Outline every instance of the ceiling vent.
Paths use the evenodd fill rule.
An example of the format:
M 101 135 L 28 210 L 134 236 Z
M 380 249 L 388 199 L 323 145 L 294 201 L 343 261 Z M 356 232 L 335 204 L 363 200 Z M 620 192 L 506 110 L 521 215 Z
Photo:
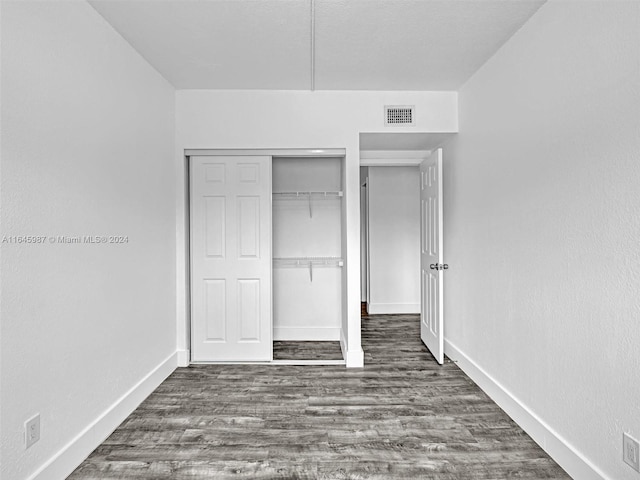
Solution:
M 398 126 L 415 125 L 414 106 L 385 106 L 385 126 Z

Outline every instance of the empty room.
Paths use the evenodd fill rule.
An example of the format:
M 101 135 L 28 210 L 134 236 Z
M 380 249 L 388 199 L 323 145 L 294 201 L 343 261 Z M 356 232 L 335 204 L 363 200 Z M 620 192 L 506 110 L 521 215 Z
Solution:
M 0 476 L 1 480 L 176 479 L 527 479 L 640 480 L 640 0 L 0 0 Z

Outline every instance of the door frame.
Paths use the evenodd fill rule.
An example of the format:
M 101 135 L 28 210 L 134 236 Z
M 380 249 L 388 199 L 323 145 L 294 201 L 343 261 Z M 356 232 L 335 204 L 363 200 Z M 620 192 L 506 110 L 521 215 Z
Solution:
M 370 158 L 361 158 L 359 167 L 398 167 L 402 166 L 415 167 L 419 169 L 421 163 L 427 159 L 439 149 L 444 151 L 444 147 L 440 145 L 430 150 L 422 152 L 422 155 L 417 155 L 415 151 L 389 151 L 389 156 L 385 158 L 384 151 L 380 151 Z M 369 264 L 365 269 L 367 273 L 367 279 L 361 279 L 361 282 L 365 281 L 369 282 Z M 367 304 L 369 300 L 369 289 L 367 284 Z M 421 311 L 423 307 L 422 303 L 422 291 L 420 297 Z M 368 225 L 368 221 L 364 223 L 361 218 L 361 225 Z M 367 262 L 369 262 L 368 251 L 367 247 Z M 415 201 L 420 202 L 420 196 Z M 366 201 L 361 197 L 360 202 Z M 420 270 L 420 265 L 417 266 L 418 270 Z M 367 231 L 367 242 L 369 238 Z M 367 205 L 367 214 L 368 212 L 368 203 Z
M 191 304 L 192 296 L 191 286 L 190 217 L 191 212 L 190 201 L 190 177 L 191 173 L 190 160 L 191 156 L 262 156 L 281 157 L 338 157 L 343 159 L 342 166 L 342 174 L 344 183 L 346 156 L 346 148 L 329 148 L 327 149 L 185 149 L 183 153 L 184 189 L 183 203 L 184 207 L 184 238 L 184 282 L 185 302 L 183 306 L 177 304 L 177 309 L 184 307 L 185 329 L 185 350 L 179 350 L 177 357 L 178 366 L 187 366 L 193 363 L 191 356 L 192 348 L 191 344 L 192 326 Z M 269 362 L 213 362 L 217 364 L 247 364 L 292 363 L 287 361 L 273 361 Z M 343 201 L 342 227 L 343 235 L 346 235 L 346 218 Z M 318 364 L 318 361 L 297 361 L 306 364 Z M 343 269 L 343 285 L 346 285 L 346 269 Z M 324 364 L 336 361 L 320 361 Z M 344 360 L 339 362 L 344 365 Z

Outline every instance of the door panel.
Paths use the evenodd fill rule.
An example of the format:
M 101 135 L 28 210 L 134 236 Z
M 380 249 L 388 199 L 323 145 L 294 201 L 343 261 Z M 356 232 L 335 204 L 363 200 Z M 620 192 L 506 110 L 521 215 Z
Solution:
M 206 303 L 205 315 L 206 323 L 206 340 L 213 342 L 222 342 L 226 341 L 226 327 L 225 323 L 226 313 L 226 281 L 223 279 L 209 279 L 204 281 L 205 285 Z
M 206 224 L 205 231 L 205 235 L 206 253 L 207 257 L 224 257 L 225 247 L 225 238 L 226 234 L 225 230 L 226 220 L 225 214 L 226 206 L 225 197 L 219 196 L 207 196 L 205 199 L 205 207 L 204 220 Z
M 443 270 L 429 268 L 433 265 L 441 265 L 443 261 L 442 246 L 443 242 L 442 175 L 442 150 L 438 149 L 420 164 L 421 190 L 421 326 L 421 338 L 438 362 L 442 364 L 444 360 L 443 309 Z
M 238 282 L 238 301 L 239 323 L 239 331 L 238 342 L 260 342 L 260 279 L 240 279 Z
M 256 196 L 241 196 L 237 200 L 238 223 L 237 221 L 238 231 L 237 238 L 239 243 L 238 246 L 238 258 L 260 258 L 260 198 Z
M 271 157 L 221 156 L 195 156 L 190 158 L 190 218 L 192 309 L 191 348 L 193 361 L 268 361 L 272 359 L 271 270 Z

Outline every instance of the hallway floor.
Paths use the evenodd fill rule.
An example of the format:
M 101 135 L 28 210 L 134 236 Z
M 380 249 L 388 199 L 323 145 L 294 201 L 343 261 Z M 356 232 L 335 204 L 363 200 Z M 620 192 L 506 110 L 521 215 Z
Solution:
M 363 317 L 363 347 L 365 351 L 365 369 L 346 369 L 342 366 L 202 365 L 177 369 L 138 409 L 75 470 L 69 479 L 358 479 L 436 479 L 440 480 L 481 479 L 569 479 L 565 472 L 551 459 L 451 361 L 440 367 L 419 340 L 419 317 L 414 315 L 380 315 Z

